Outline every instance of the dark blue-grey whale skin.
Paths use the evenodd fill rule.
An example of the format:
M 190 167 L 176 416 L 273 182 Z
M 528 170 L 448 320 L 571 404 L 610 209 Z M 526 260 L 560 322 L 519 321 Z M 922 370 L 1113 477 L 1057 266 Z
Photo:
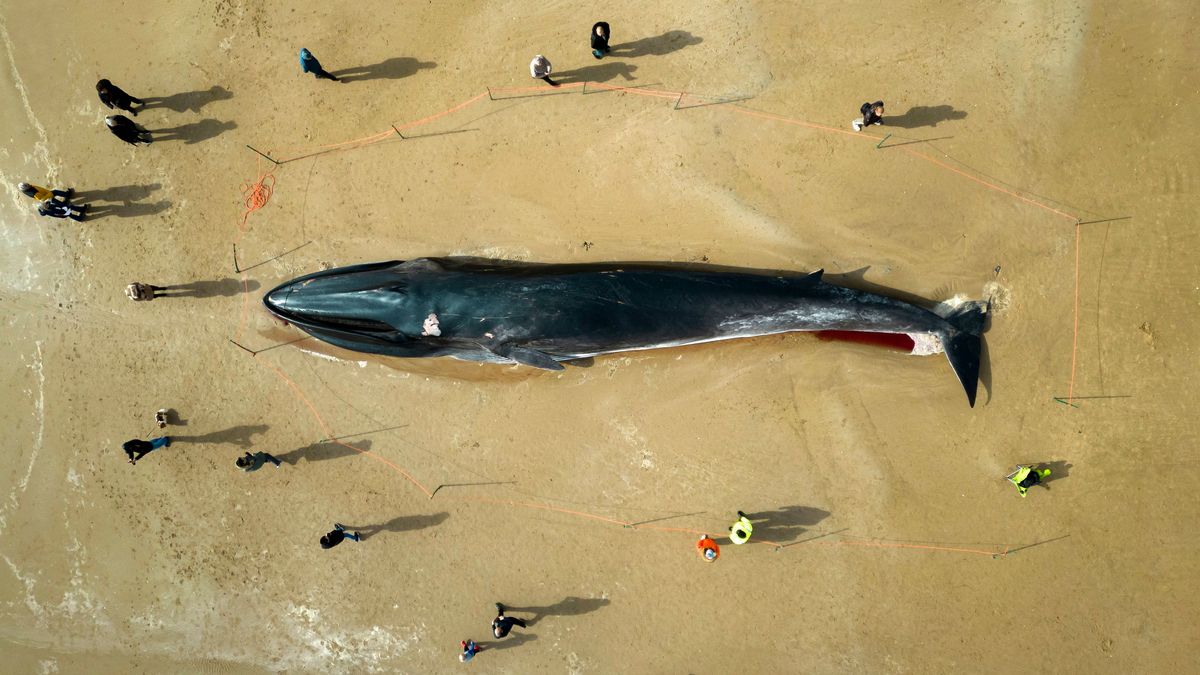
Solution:
M 275 315 L 326 342 L 355 351 L 403 357 L 442 356 L 561 369 L 560 362 L 604 354 L 798 331 L 832 330 L 937 335 L 973 407 L 977 388 L 984 306 L 970 302 L 946 317 L 904 301 L 823 282 L 821 270 L 810 274 L 768 273 L 705 265 L 662 263 L 545 264 L 449 257 L 393 261 L 336 268 L 299 277 L 266 293 L 263 304 Z M 435 314 L 441 335 L 423 335 L 423 322 Z

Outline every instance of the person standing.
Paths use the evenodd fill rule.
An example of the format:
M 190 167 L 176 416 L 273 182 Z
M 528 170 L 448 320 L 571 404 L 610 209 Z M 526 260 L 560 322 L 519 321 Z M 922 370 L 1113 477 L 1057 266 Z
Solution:
M 526 620 L 505 616 L 504 606 L 500 603 L 495 603 L 498 614 L 492 623 L 492 627 L 493 635 L 497 638 L 503 638 L 509 633 L 514 625 L 526 628 Z
M 753 531 L 753 525 L 745 514 L 739 510 L 738 512 L 739 520 L 734 523 L 730 528 L 730 538 L 733 544 L 740 545 L 747 543 Z
M 707 562 L 714 562 L 719 558 L 720 550 L 717 544 L 708 534 L 704 534 L 696 544 L 696 548 L 703 559 Z
M 149 301 L 159 297 L 157 291 L 166 291 L 166 287 L 160 287 L 139 282 L 133 282 L 128 285 L 125 290 L 127 297 L 135 301 Z
M 137 117 L 138 111 L 132 106 L 137 105 L 144 106 L 144 101 L 132 96 L 106 79 L 100 79 L 95 86 L 101 102 L 110 109 L 124 110 Z
M 334 547 L 341 543 L 344 539 L 348 539 L 352 541 L 359 542 L 361 538 L 360 533 L 356 532 L 352 533 L 346 530 L 345 526 L 339 523 L 335 523 L 334 528 L 336 528 L 320 538 L 320 544 L 322 549 L 329 549 Z
M 609 23 L 601 21 L 594 24 L 592 30 L 590 37 L 590 43 L 593 55 L 596 59 L 600 59 L 610 51 L 609 42 L 610 36 Z
M 281 460 L 268 453 L 259 451 L 252 454 L 247 452 L 235 461 L 236 465 L 241 468 L 246 472 L 251 472 L 259 470 L 266 462 L 270 462 L 278 469 L 281 465 Z
M 1041 483 L 1050 476 L 1051 472 L 1050 468 L 1040 469 L 1032 465 L 1018 465 L 1015 471 L 1006 477 L 1011 482 L 1016 486 L 1022 498 L 1026 497 L 1028 489 L 1033 486 Z
M 341 82 L 338 78 L 324 70 L 320 63 L 312 53 L 304 47 L 299 52 L 300 65 L 304 73 L 312 73 L 318 79 L 327 79 Z
M 69 202 L 75 192 L 74 188 L 69 188 L 65 190 L 50 189 L 24 182 L 20 182 L 17 187 L 20 192 L 40 202 L 52 199 L 63 202 Z
M 141 128 L 128 118 L 122 115 L 113 115 L 105 118 L 105 122 L 111 132 L 120 139 L 132 145 L 136 145 L 140 143 L 148 144 L 152 142 L 152 138 L 149 132 Z
M 459 657 L 461 662 L 467 662 L 474 658 L 475 655 L 484 649 L 474 641 L 471 639 L 460 641 L 462 652 Z
M 128 458 L 129 463 L 135 465 L 137 461 L 153 450 L 163 447 L 169 447 L 171 443 L 169 435 L 149 440 L 133 439 L 125 442 L 122 447 Z
M 87 205 L 80 206 L 72 205 L 64 201 L 58 201 L 54 199 L 49 199 L 39 203 L 38 214 L 45 217 L 60 218 L 69 218 L 76 221 L 84 221 L 88 207 Z
M 852 120 L 852 126 L 855 131 L 861 131 L 863 126 L 876 125 L 882 125 L 882 121 L 884 112 L 884 101 L 877 101 L 873 103 L 864 103 L 860 108 L 860 112 L 862 116 L 861 120 Z
M 531 76 L 536 79 L 540 79 L 552 86 L 556 87 L 561 86 L 552 80 L 549 76 L 552 71 L 552 65 L 549 60 L 539 54 L 534 57 L 530 64 L 530 68 Z

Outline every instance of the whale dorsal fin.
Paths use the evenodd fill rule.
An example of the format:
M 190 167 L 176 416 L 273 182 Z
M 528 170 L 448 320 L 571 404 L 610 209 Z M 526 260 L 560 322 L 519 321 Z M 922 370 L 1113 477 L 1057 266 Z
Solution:
M 807 275 L 803 279 L 803 281 L 810 284 L 815 284 L 821 282 L 824 271 L 823 267 Z

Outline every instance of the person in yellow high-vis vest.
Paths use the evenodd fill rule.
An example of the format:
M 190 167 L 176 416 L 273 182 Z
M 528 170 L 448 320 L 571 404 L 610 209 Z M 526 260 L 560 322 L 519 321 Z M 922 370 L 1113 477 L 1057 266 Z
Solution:
M 1040 483 L 1050 475 L 1052 471 L 1048 468 L 1039 469 L 1034 465 L 1018 465 L 1015 471 L 1006 477 L 1011 482 L 1017 487 L 1021 497 L 1025 498 L 1029 488 Z
M 730 528 L 730 538 L 733 544 L 738 545 L 745 544 L 749 539 L 753 531 L 753 526 L 746 514 L 739 510 L 738 512 L 739 520 L 734 523 Z

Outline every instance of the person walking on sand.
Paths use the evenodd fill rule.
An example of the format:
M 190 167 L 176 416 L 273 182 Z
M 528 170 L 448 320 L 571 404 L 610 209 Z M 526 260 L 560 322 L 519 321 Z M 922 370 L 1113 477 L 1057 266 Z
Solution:
M 137 301 L 149 301 L 161 296 L 157 293 L 168 289 L 165 287 L 160 287 L 140 282 L 133 282 L 128 285 L 125 290 L 126 295 L 132 300 Z
M 78 206 L 70 204 L 64 201 L 58 201 L 51 198 L 40 203 L 38 209 L 38 214 L 45 217 L 58 218 L 69 218 L 76 221 L 84 221 L 88 205 Z
M 738 512 L 739 520 L 734 523 L 730 528 L 730 538 L 733 544 L 740 545 L 747 543 L 753 531 L 753 526 L 745 513 L 739 510 Z
M 517 618 L 505 616 L 504 606 L 499 602 L 495 603 L 498 614 L 492 623 L 492 629 L 493 635 L 497 638 L 503 638 L 508 635 L 514 625 L 526 628 L 526 624 L 525 620 Z
M 474 641 L 471 639 L 460 641 L 462 652 L 459 657 L 461 662 L 467 662 L 474 658 L 475 655 L 484 649 Z
M 163 447 L 169 447 L 171 443 L 169 435 L 149 440 L 133 439 L 125 442 L 122 447 L 128 458 L 129 463 L 135 465 L 137 461 L 153 450 Z
M 346 530 L 345 526 L 339 523 L 335 523 L 334 529 L 320 538 L 320 544 L 322 549 L 329 549 L 334 547 L 341 543 L 344 539 L 348 539 L 352 541 L 359 542 L 361 538 L 360 533 L 356 532 L 352 533 Z
M 17 186 L 19 191 L 23 194 L 36 200 L 42 202 L 52 199 L 66 203 L 73 197 L 75 191 L 73 187 L 65 190 L 50 189 L 20 181 Z
M 100 79 L 95 86 L 101 102 L 110 109 L 116 109 L 129 112 L 136 117 L 139 111 L 134 109 L 134 105 L 144 106 L 144 101 L 132 96 L 106 79 Z
M 882 121 L 884 112 L 884 101 L 877 101 L 873 103 L 863 103 L 860 109 L 862 117 L 861 119 L 852 120 L 851 124 L 855 131 L 861 131 L 864 126 L 875 125 L 882 125 Z
M 552 65 L 549 60 L 539 54 L 531 61 L 530 66 L 531 76 L 536 79 L 541 79 L 551 86 L 556 87 L 561 86 L 552 80 L 549 76 L 552 71 Z
M 703 560 L 707 562 L 714 562 L 719 558 L 720 550 L 717 544 L 708 534 L 704 534 L 697 542 L 696 547 Z
M 593 56 L 598 60 L 610 52 L 609 42 L 610 36 L 609 23 L 601 21 L 594 24 L 592 30 L 590 37 L 590 43 Z
M 281 465 L 281 461 L 273 455 L 259 451 L 252 454 L 247 452 L 235 461 L 236 465 L 241 468 L 246 472 L 251 472 L 259 470 L 266 462 L 270 462 L 278 469 Z
M 1029 488 L 1033 486 L 1041 483 L 1050 476 L 1051 472 L 1050 468 L 1040 469 L 1033 465 L 1018 465 L 1013 473 L 1005 477 L 1016 486 L 1022 498 L 1026 497 Z
M 320 63 L 312 53 L 304 47 L 299 51 L 299 57 L 301 68 L 304 73 L 312 73 L 318 79 L 327 79 L 340 82 L 341 80 L 333 75 L 324 70 Z
M 132 145 L 136 145 L 139 143 L 149 144 L 153 141 L 150 133 L 136 125 L 132 120 L 122 115 L 113 115 L 105 118 L 105 122 L 111 132 L 120 139 Z

